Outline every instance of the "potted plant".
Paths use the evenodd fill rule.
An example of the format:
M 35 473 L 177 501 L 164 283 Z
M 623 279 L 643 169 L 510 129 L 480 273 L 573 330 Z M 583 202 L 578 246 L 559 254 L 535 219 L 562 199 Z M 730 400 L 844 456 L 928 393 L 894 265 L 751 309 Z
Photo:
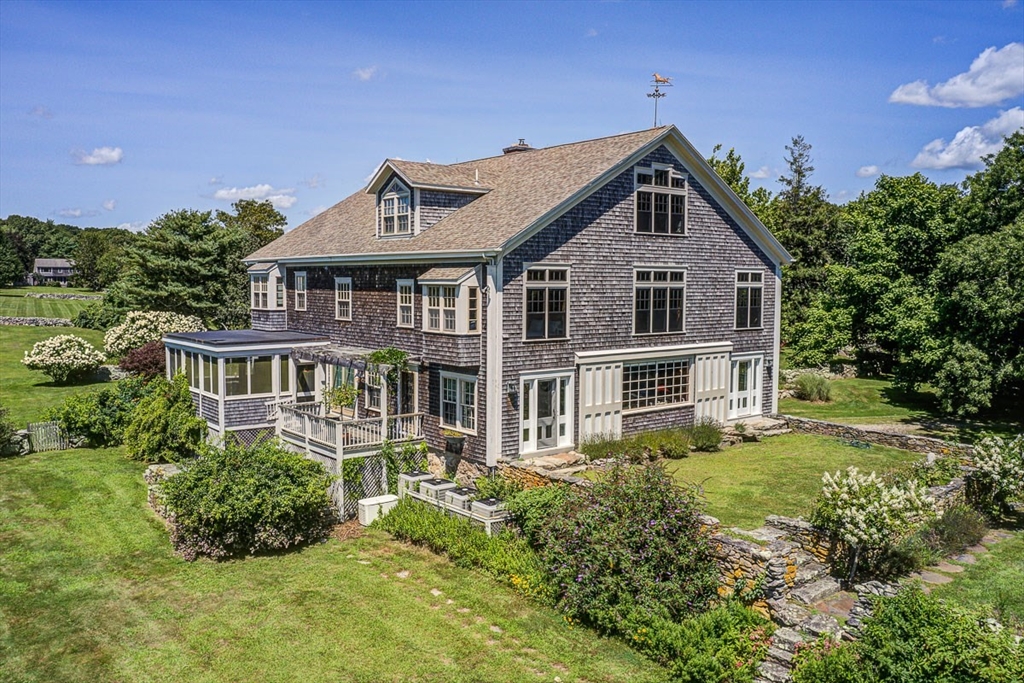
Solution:
M 448 429 L 442 429 L 442 435 L 444 436 L 446 443 L 445 451 L 450 454 L 461 455 L 464 445 L 466 435 L 460 432 Z
M 342 411 L 353 407 L 361 391 L 351 384 L 343 384 L 333 388 L 325 388 L 323 394 L 324 403 L 328 410 L 335 409 Z

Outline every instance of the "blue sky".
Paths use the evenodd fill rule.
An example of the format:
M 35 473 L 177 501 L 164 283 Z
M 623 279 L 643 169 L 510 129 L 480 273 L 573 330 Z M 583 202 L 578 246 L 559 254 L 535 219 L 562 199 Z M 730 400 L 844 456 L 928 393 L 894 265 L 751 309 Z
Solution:
M 84 226 L 141 227 L 168 210 L 227 208 L 237 198 L 271 198 L 295 226 L 359 189 L 384 157 L 450 162 L 493 155 L 520 137 L 538 147 L 647 128 L 654 122 L 648 84 L 654 71 L 674 78 L 658 114 L 661 123 L 675 123 L 705 156 L 717 142 L 740 152 L 755 183 L 775 191 L 790 137 L 801 133 L 813 146 L 814 182 L 825 186 L 833 200 L 842 202 L 871 187 L 878 173 L 904 175 L 920 170 L 938 182 L 958 182 L 977 168 L 977 154 L 997 149 L 1001 136 L 1024 124 L 1024 8 L 1020 1 L 749 3 L 745 2 L 453 3 L 32 3 L 0 2 L 0 216 L 18 213 Z

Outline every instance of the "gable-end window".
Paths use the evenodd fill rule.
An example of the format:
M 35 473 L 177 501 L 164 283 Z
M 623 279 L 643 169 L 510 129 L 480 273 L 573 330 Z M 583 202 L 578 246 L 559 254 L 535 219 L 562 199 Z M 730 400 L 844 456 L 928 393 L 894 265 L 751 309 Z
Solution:
M 568 337 L 567 312 L 569 277 L 569 268 L 533 267 L 526 271 L 525 284 L 525 336 L 526 340 L 547 339 L 563 339 Z
M 431 331 L 456 332 L 456 286 L 428 285 L 427 290 L 427 330 Z
M 414 290 L 413 280 L 397 280 L 397 327 L 413 327 L 414 323 Z
M 441 377 L 442 386 L 441 417 L 440 423 L 444 426 L 467 431 L 475 431 L 476 379 L 468 376 L 451 375 L 442 372 Z
M 352 320 L 352 279 L 347 277 L 335 277 L 335 311 L 337 320 L 344 320 L 348 321 Z
M 687 186 L 686 177 L 670 166 L 656 164 L 651 167 L 638 167 L 634 168 L 636 198 L 635 221 L 636 232 L 640 233 L 686 235 L 686 220 Z
M 305 272 L 296 272 L 294 277 L 295 297 L 295 309 L 301 311 L 305 311 L 307 303 L 307 278 Z
M 394 235 L 405 235 L 410 233 L 412 229 L 411 192 L 396 180 L 392 182 L 388 188 L 381 196 L 380 204 L 381 222 L 381 235 L 385 236 Z
M 678 332 L 684 331 L 685 270 L 637 268 L 635 272 L 634 317 L 634 334 L 652 334 Z
M 737 329 L 762 328 L 762 297 L 763 277 L 761 272 L 736 272 L 736 320 L 735 324 Z
M 265 309 L 269 308 L 269 277 L 265 275 L 260 276 L 252 276 L 251 282 L 252 309 Z

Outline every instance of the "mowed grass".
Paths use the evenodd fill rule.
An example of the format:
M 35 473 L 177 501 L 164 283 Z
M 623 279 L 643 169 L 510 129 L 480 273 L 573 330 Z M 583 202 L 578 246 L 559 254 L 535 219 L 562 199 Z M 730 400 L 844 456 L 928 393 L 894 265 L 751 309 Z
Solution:
M 842 470 L 852 465 L 863 471 L 887 471 L 922 458 L 920 454 L 872 445 L 869 449 L 846 446 L 837 439 L 812 435 L 793 433 L 767 438 L 760 442 L 740 444 L 715 453 L 692 453 L 689 457 L 667 462 L 667 469 L 679 483 L 695 483 L 703 488 L 708 504 L 707 513 L 721 520 L 724 525 L 752 529 L 762 525 L 767 515 L 804 516 L 808 514 L 821 487 L 823 473 Z
M 587 629 L 570 628 L 557 612 L 531 602 L 485 576 L 458 568 L 423 550 L 395 542 L 373 529 L 357 539 L 331 541 L 290 553 L 217 563 L 209 561 L 187 563 L 173 555 L 164 526 L 147 507 L 141 465 L 125 460 L 119 449 L 54 452 L 0 460 L 0 679 L 29 683 L 131 681 L 456 681 L 642 681 L 660 680 L 665 672 L 616 641 L 602 638 Z
M 61 318 L 73 320 L 78 313 L 87 306 L 95 302 L 84 300 L 43 299 L 31 298 L 24 295 L 30 292 L 36 293 L 67 294 L 83 294 L 96 295 L 88 290 L 72 288 L 40 287 L 30 287 L 27 288 L 0 289 L 0 317 L 30 317 Z
M 779 413 L 803 417 L 848 423 L 873 424 L 932 419 L 938 416 L 936 398 L 933 391 L 902 392 L 894 388 L 889 380 L 859 378 L 832 380 L 832 401 L 825 403 L 816 403 L 789 398 L 779 401 Z
M 989 553 L 977 555 L 978 561 L 976 565 L 966 565 L 963 573 L 956 575 L 954 582 L 933 588 L 932 592 L 935 596 L 959 604 L 991 612 L 1002 623 L 1024 634 L 1024 532 L 1018 531 L 1013 537 L 993 545 Z
M 82 337 L 102 351 L 104 332 L 78 328 L 52 327 L 0 326 L 0 403 L 9 409 L 9 417 L 19 429 L 27 423 L 41 420 L 48 409 L 59 404 L 64 398 L 74 393 L 100 390 L 106 383 L 96 381 L 84 384 L 65 386 L 56 385 L 43 372 L 30 370 L 21 363 L 24 353 L 32 348 L 33 344 L 44 339 L 61 334 L 71 334 Z

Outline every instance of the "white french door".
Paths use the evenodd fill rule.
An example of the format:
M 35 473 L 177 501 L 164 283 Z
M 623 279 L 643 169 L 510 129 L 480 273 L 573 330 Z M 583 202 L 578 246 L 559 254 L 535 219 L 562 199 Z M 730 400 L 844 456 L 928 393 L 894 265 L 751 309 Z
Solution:
M 521 454 L 573 446 L 573 372 L 564 373 L 524 376 L 521 382 L 520 406 L 521 422 Z
M 731 378 L 728 411 L 728 417 L 731 419 L 760 414 L 760 404 L 761 380 L 763 356 L 755 356 L 744 358 L 734 358 L 731 363 Z

